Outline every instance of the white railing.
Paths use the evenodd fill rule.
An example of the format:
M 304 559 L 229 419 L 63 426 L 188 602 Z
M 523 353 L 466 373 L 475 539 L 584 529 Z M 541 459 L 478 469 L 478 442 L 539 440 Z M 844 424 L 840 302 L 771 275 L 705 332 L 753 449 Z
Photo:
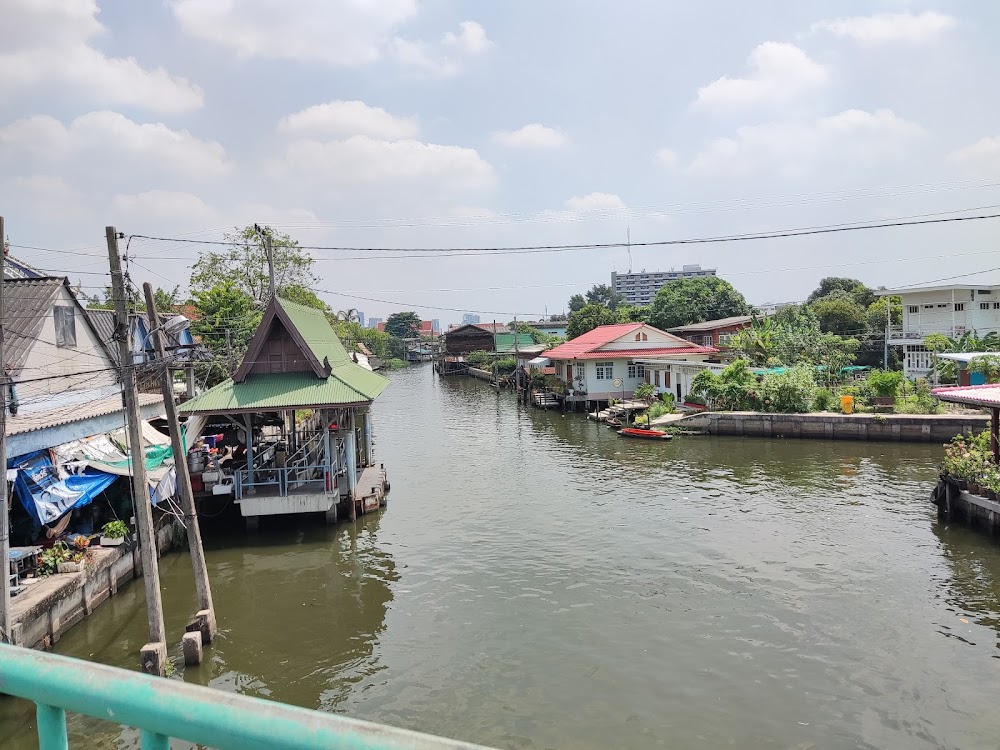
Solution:
M 888 338 L 891 340 L 906 340 L 919 341 L 928 335 L 934 333 L 939 333 L 951 338 L 958 338 L 968 332 L 968 327 L 964 326 L 956 326 L 952 327 L 927 325 L 925 326 L 889 326 L 888 331 Z

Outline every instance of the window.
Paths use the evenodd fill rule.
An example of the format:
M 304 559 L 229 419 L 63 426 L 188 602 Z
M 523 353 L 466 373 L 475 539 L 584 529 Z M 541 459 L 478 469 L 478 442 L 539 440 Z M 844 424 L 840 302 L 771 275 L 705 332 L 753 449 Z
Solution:
M 948 306 L 948 305 L 944 303 L 941 303 L 937 305 L 937 308 L 947 308 Z
M 53 308 L 55 329 L 56 335 L 56 343 L 57 347 L 76 347 L 75 310 L 72 306 L 56 306 Z
M 643 364 L 629 363 L 628 366 L 628 376 L 630 379 L 641 378 L 645 378 L 645 369 Z
M 596 380 L 609 380 L 613 379 L 613 362 L 595 362 L 596 374 Z
M 993 309 L 996 310 L 1000 310 L 1000 302 L 994 302 L 993 305 Z
M 702 345 L 707 346 L 712 346 L 714 343 L 714 337 L 712 334 L 708 334 L 701 337 L 701 341 Z
M 719 335 L 719 345 L 728 345 L 734 334 L 732 333 L 723 333 Z
M 980 309 L 982 310 L 986 310 L 990 309 L 990 303 L 986 302 L 981 302 L 980 305 Z
M 958 312 L 964 311 L 965 307 L 965 303 L 955 303 L 954 305 L 954 309 L 957 313 Z
M 977 294 L 982 295 L 989 295 L 992 293 L 991 290 L 987 290 L 979 289 L 981 290 L 977 290 Z
M 924 306 L 923 304 L 923 309 L 933 309 L 935 305 L 931 304 L 925 304 Z
M 919 306 L 915 305 L 912 305 L 908 306 L 907 310 L 909 314 L 918 314 L 919 310 Z

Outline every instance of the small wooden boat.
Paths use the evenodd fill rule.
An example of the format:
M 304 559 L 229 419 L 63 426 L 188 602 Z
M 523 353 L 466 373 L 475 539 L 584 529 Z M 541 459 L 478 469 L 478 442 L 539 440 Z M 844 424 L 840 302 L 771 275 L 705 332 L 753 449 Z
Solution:
M 622 421 L 616 417 L 607 417 L 606 422 L 607 426 L 612 428 L 619 429 L 623 427 L 624 425 Z
M 622 437 L 642 439 L 667 440 L 672 438 L 670 434 L 660 430 L 639 428 L 623 428 L 617 433 Z

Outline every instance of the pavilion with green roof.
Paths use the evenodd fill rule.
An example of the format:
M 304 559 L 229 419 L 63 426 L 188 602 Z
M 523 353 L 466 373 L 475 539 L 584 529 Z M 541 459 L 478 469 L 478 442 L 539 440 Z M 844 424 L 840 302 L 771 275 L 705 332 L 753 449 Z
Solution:
M 390 381 L 358 364 L 343 346 L 322 311 L 275 297 L 270 301 L 240 365 L 232 377 L 178 407 L 182 415 L 211 417 L 213 422 L 224 420 L 237 427 L 246 449 L 246 465 L 233 472 L 234 495 L 243 516 L 255 522 L 258 516 L 322 511 L 335 520 L 338 506 L 344 504 L 351 519 L 373 493 L 380 498 L 373 481 L 387 487 L 383 470 L 374 465 L 370 406 Z

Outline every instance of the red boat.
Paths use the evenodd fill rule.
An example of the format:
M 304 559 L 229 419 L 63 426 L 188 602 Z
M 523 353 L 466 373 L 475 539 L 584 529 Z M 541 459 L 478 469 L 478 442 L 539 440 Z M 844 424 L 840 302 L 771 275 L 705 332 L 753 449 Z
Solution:
M 662 440 L 671 439 L 672 435 L 660 430 L 636 428 L 624 428 L 617 433 L 622 437 L 644 439 L 658 439 Z

